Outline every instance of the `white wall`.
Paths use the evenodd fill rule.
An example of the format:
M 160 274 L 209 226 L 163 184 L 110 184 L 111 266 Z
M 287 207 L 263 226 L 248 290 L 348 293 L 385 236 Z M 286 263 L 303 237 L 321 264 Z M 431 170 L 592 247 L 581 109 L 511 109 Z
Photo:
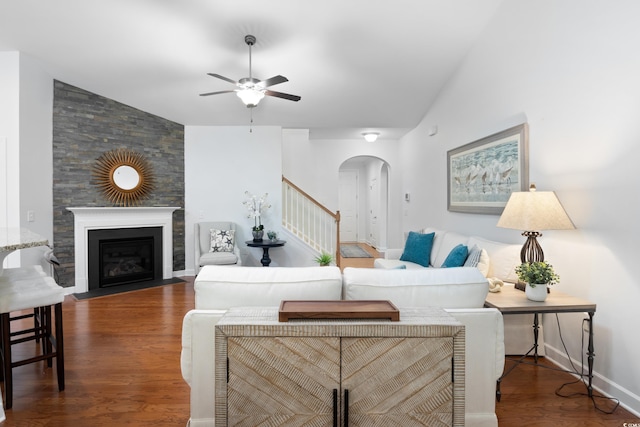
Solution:
M 640 238 L 640 200 L 635 173 L 640 152 L 640 127 L 636 124 L 640 113 L 640 57 L 636 53 L 640 45 L 640 28 L 637 24 L 640 3 L 631 1 L 542 1 L 512 0 L 502 4 L 496 16 L 418 127 L 400 141 L 404 186 L 412 195 L 403 229 L 407 230 L 429 226 L 482 235 L 497 240 L 524 243 L 519 231 L 496 228 L 498 216 L 449 213 L 446 208 L 446 151 L 526 121 L 530 127 L 530 180 L 541 190 L 555 190 L 578 229 L 574 231 L 546 231 L 540 240 L 546 256 L 562 277 L 555 289 L 588 299 L 598 304 L 595 319 L 595 386 L 620 399 L 624 406 L 640 414 L 640 342 L 637 337 L 640 282 L 636 276 L 637 243 Z M 560 315 L 563 335 L 571 356 L 579 361 L 584 350 L 580 349 L 582 315 Z M 550 357 L 566 365 L 554 317 L 544 316 L 545 337 Z M 431 138 L 426 130 L 438 125 L 439 133 Z
M 53 87 L 53 80 L 38 61 L 21 52 L 20 57 L 20 208 L 19 216 L 21 226 L 29 229 L 47 238 L 53 243 L 53 184 L 52 145 Z M 40 262 L 42 257 L 42 247 L 31 250 L 21 250 L 21 258 L 24 265 L 36 264 Z M 30 210 L 33 214 L 33 221 L 28 221 L 27 214 Z
M 25 54 L 17 52 L 0 52 L 0 132 L 0 136 L 6 149 L 6 168 L 3 164 L 2 172 L 6 177 L 0 209 L 0 226 L 24 227 L 44 236 L 52 242 L 53 236 L 52 189 L 52 119 L 53 79 L 37 61 Z M 42 249 L 27 249 L 12 255 L 7 261 L 10 267 L 40 263 L 42 254 Z M 27 222 L 27 211 L 34 211 L 34 222 Z
M 0 99 L 0 136 L 3 140 L 5 150 L 4 157 L 7 169 L 3 169 L 6 198 L 2 200 L 2 206 L 0 206 L 0 226 L 19 227 L 19 105 L 19 78 L 19 52 L 0 52 Z
M 239 227 L 240 233 L 237 237 L 242 253 L 243 263 L 249 265 L 260 265 L 259 259 L 263 256 L 261 249 L 247 248 L 243 241 L 250 240 L 253 221 L 247 218 L 248 211 L 242 203 L 245 199 L 245 190 L 258 196 L 268 192 L 268 200 L 272 206 L 266 213 L 263 219 L 265 230 L 271 229 L 281 232 L 281 177 L 282 173 L 281 152 L 282 130 L 278 127 L 264 127 L 254 126 L 251 133 L 248 127 L 223 127 L 185 126 L 185 253 L 187 274 L 194 274 L 194 247 L 193 232 L 195 222 L 202 220 L 207 221 L 234 221 Z M 286 248 L 270 251 L 273 265 L 287 265 Z

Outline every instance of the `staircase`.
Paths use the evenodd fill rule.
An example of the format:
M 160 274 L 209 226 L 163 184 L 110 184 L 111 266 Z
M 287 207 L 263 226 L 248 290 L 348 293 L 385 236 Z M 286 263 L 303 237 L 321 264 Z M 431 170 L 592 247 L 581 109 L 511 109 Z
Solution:
M 339 252 L 340 244 L 339 226 L 340 222 L 340 211 L 334 213 L 325 207 L 283 176 L 282 181 L 282 223 L 283 227 L 313 249 L 320 253 L 325 252 L 333 255 L 338 267 L 340 262 L 340 256 Z

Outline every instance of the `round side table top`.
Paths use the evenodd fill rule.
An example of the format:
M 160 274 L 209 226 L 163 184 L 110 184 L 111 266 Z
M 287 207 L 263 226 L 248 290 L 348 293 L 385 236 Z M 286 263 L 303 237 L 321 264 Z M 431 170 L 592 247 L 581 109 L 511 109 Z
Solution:
M 287 241 L 281 240 L 277 240 L 273 241 L 268 239 L 264 239 L 261 241 L 257 241 L 251 240 L 244 242 L 250 247 L 268 248 L 275 247 L 280 247 L 285 245 Z

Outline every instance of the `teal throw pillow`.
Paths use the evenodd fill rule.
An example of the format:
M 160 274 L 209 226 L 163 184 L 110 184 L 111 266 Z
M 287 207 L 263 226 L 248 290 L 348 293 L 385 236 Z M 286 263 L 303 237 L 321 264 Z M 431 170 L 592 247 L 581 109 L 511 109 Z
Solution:
M 458 267 L 463 266 L 468 255 L 468 249 L 466 245 L 459 244 L 451 250 L 441 267 L 443 268 L 454 267 Z
M 435 233 L 424 234 L 410 231 L 406 241 L 404 250 L 400 260 L 416 263 L 424 267 L 429 267 L 430 261 L 430 257 Z

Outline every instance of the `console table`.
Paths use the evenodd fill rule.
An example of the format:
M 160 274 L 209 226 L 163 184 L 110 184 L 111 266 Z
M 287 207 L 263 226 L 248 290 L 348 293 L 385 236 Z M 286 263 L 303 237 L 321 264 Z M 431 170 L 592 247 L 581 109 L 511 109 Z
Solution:
M 276 241 L 269 240 L 265 240 L 257 241 L 251 240 L 244 242 L 250 247 L 255 247 L 263 249 L 263 256 L 261 262 L 264 267 L 268 267 L 270 265 L 271 261 L 269 254 L 269 248 L 281 247 L 285 245 L 287 241 L 281 240 L 274 240 Z
M 348 425 L 349 421 L 354 425 L 416 425 L 416 420 L 424 425 L 442 425 L 463 426 L 465 421 L 464 373 L 465 365 L 465 327 L 441 308 L 410 309 L 400 311 L 400 321 L 344 319 L 309 319 L 278 322 L 278 307 L 231 308 L 217 324 L 215 330 L 215 426 L 237 425 L 240 421 L 245 425 L 274 425 L 286 422 L 292 425 Z
M 503 315 L 516 314 L 533 314 L 534 342 L 532 348 L 498 379 L 496 391 L 496 398 L 500 402 L 500 382 L 506 376 L 526 357 L 533 352 L 534 360 L 538 362 L 538 345 L 539 315 L 545 313 L 557 313 L 586 312 L 589 317 L 589 331 L 587 355 L 588 365 L 588 384 L 587 388 L 589 397 L 593 396 L 593 389 L 592 385 L 593 377 L 594 344 L 593 319 L 596 309 L 596 304 L 580 298 L 572 296 L 552 289 L 544 302 L 539 302 L 528 300 L 524 292 L 517 289 L 511 284 L 505 284 L 500 292 L 488 293 L 484 306 L 498 309 Z

